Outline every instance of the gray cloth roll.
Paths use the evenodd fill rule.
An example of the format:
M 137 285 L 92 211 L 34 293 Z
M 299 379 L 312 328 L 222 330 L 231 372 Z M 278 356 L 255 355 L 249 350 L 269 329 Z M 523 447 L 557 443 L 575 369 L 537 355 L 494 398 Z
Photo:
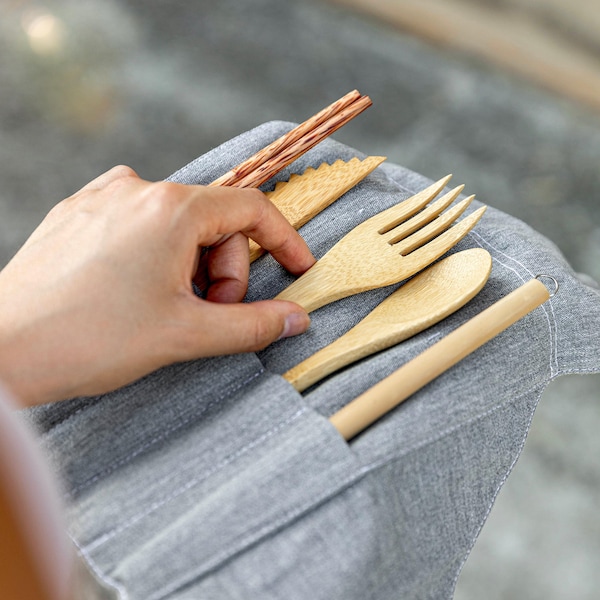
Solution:
M 313 312 L 311 330 L 302 336 L 279 341 L 259 353 L 222 357 L 169 366 L 115 393 L 31 409 L 27 415 L 40 431 L 46 453 L 64 476 L 71 536 L 93 572 L 125 598 L 145 600 L 174 599 L 399 599 L 450 598 L 461 567 L 522 448 L 539 397 L 550 380 L 562 374 L 600 372 L 600 292 L 576 275 L 554 245 L 522 222 L 490 207 L 477 227 L 455 248 L 482 247 L 491 252 L 494 267 L 487 285 L 473 301 L 435 327 L 337 373 L 300 395 L 279 374 L 347 331 L 394 289 L 386 288 L 342 300 Z M 348 445 L 329 423 L 328 416 L 470 317 L 539 273 L 549 274 L 560 283 L 559 294 L 430 384 Z M 385 164 L 300 230 L 318 258 L 356 224 L 427 186 L 431 181 L 402 167 Z M 239 136 L 192 162 L 169 179 L 187 184 L 208 183 L 292 127 L 291 123 L 271 122 Z M 252 265 L 248 300 L 272 298 L 293 279 L 268 255 Z M 279 174 L 277 180 L 319 164 L 362 154 L 328 139 Z

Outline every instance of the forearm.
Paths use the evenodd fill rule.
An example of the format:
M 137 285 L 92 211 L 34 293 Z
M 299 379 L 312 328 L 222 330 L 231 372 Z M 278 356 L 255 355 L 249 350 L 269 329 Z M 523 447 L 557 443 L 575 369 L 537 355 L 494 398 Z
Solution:
M 69 381 L 73 379 L 71 370 L 76 367 L 68 364 L 64 357 L 64 349 L 61 345 L 60 337 L 49 331 L 46 324 L 46 333 L 42 339 L 36 333 L 35 322 L 28 327 L 7 326 L 4 322 L 0 327 L 0 379 L 21 406 L 29 406 L 59 400 L 69 397 Z

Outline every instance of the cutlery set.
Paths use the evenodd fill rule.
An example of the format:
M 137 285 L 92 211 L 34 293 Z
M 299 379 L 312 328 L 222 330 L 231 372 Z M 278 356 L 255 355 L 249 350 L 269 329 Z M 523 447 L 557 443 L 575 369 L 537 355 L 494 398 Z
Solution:
M 465 187 L 460 185 L 436 199 L 451 180 L 450 174 L 416 194 L 362 222 L 343 237 L 310 269 L 275 297 L 296 302 L 308 312 L 345 297 L 408 280 L 346 334 L 283 374 L 284 378 L 300 392 L 347 365 L 398 343 L 437 323 L 462 307 L 483 288 L 491 272 L 491 255 L 479 247 L 456 253 L 438 261 L 473 229 L 485 211 L 485 205 L 458 221 L 475 196 L 470 196 L 452 206 Z M 462 325 L 331 416 L 329 420 L 346 440 L 350 440 L 422 387 L 547 300 L 551 295 L 546 286 L 538 277 L 526 283 Z M 370 98 L 353 91 L 298 126 L 210 184 L 253 188 L 260 185 L 371 105 Z M 384 161 L 385 157 L 368 157 L 363 160 L 338 161 L 291 176 L 287 182 L 280 182 L 267 196 L 297 230 L 356 185 Z M 250 261 L 256 260 L 264 251 L 250 240 Z
M 301 392 L 330 374 L 356 361 L 399 343 L 444 319 L 468 302 L 482 289 L 490 274 L 492 265 L 490 253 L 478 247 L 453 254 L 429 267 L 408 281 L 389 296 L 359 323 L 338 339 L 286 372 L 283 377 Z

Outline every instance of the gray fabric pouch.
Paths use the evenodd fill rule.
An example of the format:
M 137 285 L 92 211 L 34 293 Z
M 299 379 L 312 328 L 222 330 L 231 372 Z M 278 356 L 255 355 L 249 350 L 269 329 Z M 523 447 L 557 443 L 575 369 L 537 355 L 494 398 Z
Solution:
M 600 372 L 600 292 L 577 276 L 552 243 L 518 220 L 490 207 L 477 227 L 455 248 L 482 247 L 492 253 L 494 270 L 480 295 L 442 323 L 388 350 L 361 361 L 333 375 L 301 396 L 279 374 L 347 331 L 394 289 L 377 290 L 336 302 L 313 313 L 311 329 L 306 334 L 277 342 L 260 353 L 221 357 L 170 366 L 116 392 L 98 397 L 76 399 L 27 411 L 42 436 L 45 451 L 64 477 L 71 536 L 94 574 L 124 599 L 393 599 L 450 598 L 461 567 L 522 448 L 539 397 L 550 380 L 562 374 Z M 484 308 L 541 272 L 553 276 L 561 286 L 556 296 L 447 372 L 348 444 L 330 424 L 326 417 Z M 430 184 L 426 177 L 386 163 L 300 230 L 318 258 L 353 226 Z M 178 171 L 169 179 L 187 184 L 208 183 L 289 129 L 292 124 L 273 121 L 231 140 Z M 248 301 L 273 297 L 293 279 L 268 255 L 252 266 Z M 311 166 L 362 154 L 328 139 L 278 175 L 280 181 Z

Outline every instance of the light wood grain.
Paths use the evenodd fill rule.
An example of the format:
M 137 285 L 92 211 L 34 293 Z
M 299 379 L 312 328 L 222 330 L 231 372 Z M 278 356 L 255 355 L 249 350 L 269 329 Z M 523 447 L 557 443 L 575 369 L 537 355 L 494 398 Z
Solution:
M 398 240 L 395 227 L 403 223 L 411 230 L 409 218 L 418 213 L 444 188 L 450 177 L 449 175 L 412 197 L 370 218 L 353 229 L 336 244 L 308 271 L 275 298 L 295 302 L 310 312 L 336 300 L 361 292 L 397 283 L 415 274 L 439 258 L 465 236 L 477 223 L 485 210 L 483 206 L 453 226 L 443 213 L 429 224 L 403 240 Z M 396 246 L 400 241 L 405 242 L 410 239 L 411 251 L 402 255 Z M 460 210 L 451 212 L 454 220 L 467 208 L 469 198 L 461 203 Z M 440 234 L 435 223 L 444 222 L 445 231 Z M 449 193 L 457 194 L 460 187 Z M 437 236 L 431 239 L 434 229 Z
M 331 165 L 324 163 L 316 169 L 309 168 L 301 174 L 293 174 L 287 182 L 279 182 L 273 191 L 266 193 L 270 200 L 286 218 L 294 228 L 298 229 L 355 186 L 384 161 L 386 157 L 369 157 L 363 160 L 354 158 L 347 162 L 339 160 Z M 250 262 L 255 260 L 264 253 L 261 247 L 254 241 L 250 239 Z
M 359 10 L 435 43 L 485 59 L 548 89 L 587 105 L 600 111 L 600 11 L 597 2 L 586 0 L 500 0 L 496 2 L 475 2 L 468 0 L 329 0 Z
M 303 391 L 328 375 L 360 359 L 390 347 L 420 332 L 447 317 L 471 300 L 484 286 L 491 271 L 492 263 L 490 254 L 482 248 L 473 248 L 452 255 L 436 263 L 414 277 L 387 298 L 359 323 L 345 334 L 298 365 L 286 372 L 283 377 L 299 391 Z
M 330 421 L 346 440 L 350 440 L 431 381 L 546 301 L 549 297 L 548 289 L 541 281 L 534 279 L 526 283 L 474 317 L 347 405 L 331 417 Z

